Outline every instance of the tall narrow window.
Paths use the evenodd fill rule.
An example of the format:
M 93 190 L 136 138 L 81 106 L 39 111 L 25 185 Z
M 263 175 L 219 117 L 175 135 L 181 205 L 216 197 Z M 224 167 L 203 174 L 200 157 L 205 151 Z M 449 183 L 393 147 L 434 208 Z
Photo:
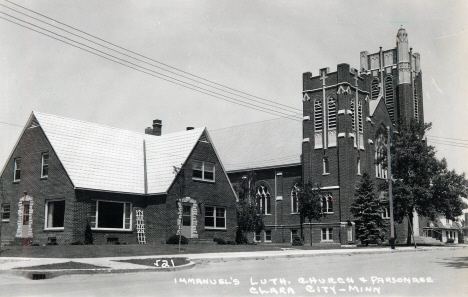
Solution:
M 394 95 L 393 84 L 393 80 L 392 76 L 387 76 L 385 80 L 385 101 L 388 112 L 392 121 L 393 123 L 394 121 Z
M 13 181 L 15 182 L 20 181 L 21 173 L 21 158 L 18 158 L 14 159 L 14 177 Z
M 360 157 L 357 157 L 357 174 L 360 175 L 361 175 L 361 162 Z
M 333 198 L 331 193 L 329 193 L 325 195 L 321 198 L 322 213 L 333 213 Z
M 378 98 L 380 91 L 379 85 L 379 81 L 376 79 L 374 79 L 371 84 L 371 98 L 372 100 L 376 100 Z
M 376 136 L 375 149 L 375 159 L 376 173 L 376 177 L 381 178 L 387 178 L 387 170 L 385 167 L 386 157 L 387 153 L 386 146 L 386 139 L 381 130 L 380 132 L 379 130 L 377 138 Z
M 362 104 L 362 100 L 359 99 L 358 102 L 358 129 L 361 134 L 363 131 L 363 117 Z
M 350 108 L 352 119 L 352 130 L 354 131 L 356 130 L 355 117 L 355 103 L 354 98 L 351 98 L 350 101 Z
M 322 228 L 322 241 L 333 241 L 333 228 Z
M 419 116 L 418 103 L 418 95 L 417 90 L 416 83 L 414 80 L 413 85 L 414 109 L 414 117 L 417 121 Z
M 2 211 L 1 215 L 2 219 L 2 222 L 9 222 L 10 220 L 10 204 L 3 204 L 2 207 Z
M 323 160 L 323 174 L 327 174 L 331 173 L 329 171 L 329 161 L 328 157 L 324 157 Z
M 258 187 L 256 196 L 257 196 L 258 205 L 260 208 L 262 214 L 270 214 L 270 195 L 269 191 L 267 187 L 262 185 Z
M 328 128 L 331 129 L 336 129 L 337 124 L 336 119 L 336 102 L 335 98 L 330 97 L 329 99 L 328 97 Z
M 300 189 L 300 185 L 298 181 L 293 187 L 291 193 L 291 212 L 294 213 L 298 213 L 299 199 Z
M 48 177 L 49 169 L 49 155 L 48 153 L 45 153 L 43 154 L 42 155 L 41 175 L 41 178 L 45 178 Z
M 322 102 L 320 99 L 316 99 L 315 101 L 314 108 L 314 118 L 315 132 L 319 132 L 323 131 L 323 121 L 322 106 Z

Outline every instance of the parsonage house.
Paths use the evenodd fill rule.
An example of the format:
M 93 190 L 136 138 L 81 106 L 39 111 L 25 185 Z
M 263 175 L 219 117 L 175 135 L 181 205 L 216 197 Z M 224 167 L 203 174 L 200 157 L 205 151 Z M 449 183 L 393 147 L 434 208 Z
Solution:
M 206 129 L 199 128 L 161 136 L 162 121 L 155 120 L 152 128 L 147 128 L 144 134 L 41 113 L 33 112 L 2 171 L 3 189 L 1 234 L 2 244 L 45 244 L 49 243 L 68 244 L 84 241 L 86 228 L 89 223 L 95 243 L 145 243 L 160 242 L 177 233 L 179 226 L 183 235 L 192 240 L 220 238 L 234 241 L 236 226 L 236 196 Z

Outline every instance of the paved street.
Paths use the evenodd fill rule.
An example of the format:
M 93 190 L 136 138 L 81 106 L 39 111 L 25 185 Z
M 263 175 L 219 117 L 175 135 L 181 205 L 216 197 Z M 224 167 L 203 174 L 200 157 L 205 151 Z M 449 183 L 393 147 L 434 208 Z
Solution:
M 63 276 L 47 280 L 35 281 L 11 275 L 0 275 L 0 291 L 2 296 L 217 296 L 282 295 L 287 294 L 299 296 L 327 296 L 331 295 L 356 296 L 466 296 L 468 291 L 468 249 L 446 249 L 441 250 L 362 255 L 332 255 L 287 259 L 254 260 L 199 264 L 193 269 L 171 272 L 155 272 L 100 275 L 83 275 Z

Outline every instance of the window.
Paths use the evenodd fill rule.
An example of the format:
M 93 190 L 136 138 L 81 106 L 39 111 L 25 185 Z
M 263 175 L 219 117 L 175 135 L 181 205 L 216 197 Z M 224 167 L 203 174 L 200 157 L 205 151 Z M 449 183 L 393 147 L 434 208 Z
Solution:
M 387 76 L 385 80 L 385 101 L 389 115 L 393 123 L 394 121 L 394 100 L 393 81 L 392 76 Z
M 263 185 L 258 187 L 256 197 L 257 195 L 257 202 L 262 214 L 270 214 L 270 194 L 268 188 Z
M 291 212 L 294 213 L 298 213 L 299 211 L 298 209 L 299 203 L 300 185 L 298 181 L 293 187 L 291 193 Z
M 10 204 L 3 204 L 2 207 L 2 222 L 9 222 L 10 220 Z
M 65 200 L 56 200 L 54 201 L 50 201 L 46 202 L 46 206 L 45 211 L 46 215 L 45 222 L 45 229 L 63 229 L 64 227 L 65 204 Z
M 48 177 L 49 167 L 49 155 L 48 153 L 45 153 L 43 154 L 42 155 L 41 175 L 41 178 L 44 178 Z
M 261 232 L 255 232 L 254 235 L 254 241 L 257 242 L 261 242 Z
M 380 91 L 379 85 L 379 81 L 376 79 L 374 79 L 371 84 L 371 98 L 372 100 L 376 100 L 378 98 Z
M 358 120 L 358 131 L 361 133 L 363 133 L 363 121 L 362 104 L 362 100 L 358 100 L 358 106 L 357 111 L 358 117 L 357 122 Z
M 265 230 L 265 242 L 271 242 L 272 240 L 272 231 L 270 230 Z
M 322 241 L 333 241 L 333 228 L 322 228 Z
M 386 149 L 386 139 L 384 135 L 382 130 L 381 129 L 379 133 L 378 131 L 378 136 L 376 137 L 375 148 L 375 155 L 376 177 L 386 179 L 387 177 L 387 170 L 384 165 L 386 161 L 387 150 Z
M 125 230 L 131 230 L 132 220 L 132 204 L 128 202 L 121 202 L 101 201 L 99 200 L 92 203 L 91 220 L 91 227 L 95 229 Z
M 329 98 L 328 99 L 328 128 L 331 130 L 336 129 L 337 124 L 336 121 L 336 102 L 335 98 L 331 97 Z
M 191 210 L 192 206 L 190 205 L 183 205 L 182 208 L 182 226 L 191 226 L 192 217 Z
M 201 161 L 195 161 L 194 160 L 192 170 L 193 168 L 193 179 L 199 180 L 210 181 L 214 181 L 215 179 L 215 168 L 214 163 Z
M 357 157 L 357 175 L 361 175 L 361 164 L 360 157 Z
M 331 193 L 329 193 L 322 197 L 321 200 L 322 212 L 325 213 L 333 213 L 333 198 Z
M 389 207 L 390 206 L 387 205 L 383 206 L 383 210 L 381 214 L 382 218 L 385 219 L 390 219 L 390 212 Z
M 216 207 L 206 206 L 205 209 L 205 227 L 209 228 L 226 229 L 226 208 L 222 207 Z
M 293 242 L 294 237 L 300 237 L 299 234 L 298 230 L 296 229 L 292 229 L 291 232 L 291 242 Z
M 320 99 L 316 99 L 315 101 L 314 108 L 314 122 L 315 132 L 319 132 L 323 130 L 323 123 L 322 106 L 322 102 Z
M 417 121 L 419 117 L 418 102 L 418 96 L 416 84 L 416 81 L 413 81 L 413 91 L 414 109 L 414 117 Z
M 29 225 L 30 215 L 30 202 L 26 201 L 24 201 L 23 204 L 23 225 Z
M 16 158 L 14 161 L 14 182 L 20 181 L 21 171 L 21 158 Z
M 324 157 L 323 160 L 323 174 L 329 174 L 329 161 L 328 157 Z
M 355 116 L 355 104 L 354 100 L 356 99 L 352 98 L 350 100 L 350 108 L 352 119 L 352 130 L 355 131 L 356 129 L 356 124 L 355 126 L 356 121 Z

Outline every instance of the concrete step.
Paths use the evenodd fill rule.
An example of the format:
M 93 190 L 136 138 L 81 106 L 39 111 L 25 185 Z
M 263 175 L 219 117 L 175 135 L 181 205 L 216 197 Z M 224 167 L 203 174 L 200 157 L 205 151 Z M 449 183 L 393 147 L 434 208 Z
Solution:
M 420 244 L 437 245 L 443 245 L 445 244 L 436 239 L 431 237 L 415 236 L 415 240 L 416 244 Z

